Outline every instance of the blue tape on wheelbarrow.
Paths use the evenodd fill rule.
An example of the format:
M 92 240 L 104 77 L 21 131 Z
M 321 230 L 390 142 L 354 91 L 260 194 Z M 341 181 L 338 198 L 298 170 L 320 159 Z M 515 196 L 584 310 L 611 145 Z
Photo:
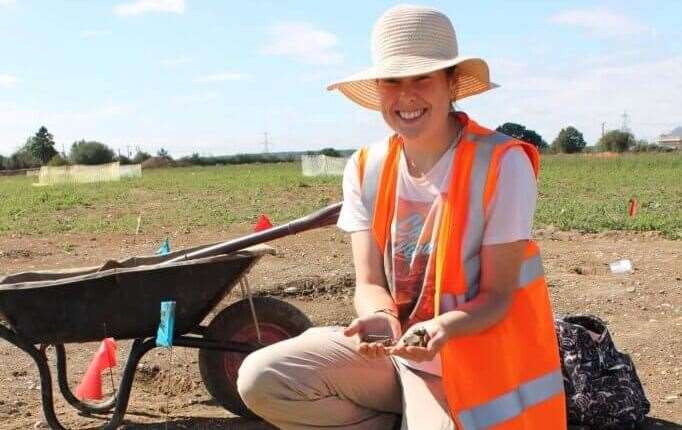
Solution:
M 156 255 L 166 255 L 170 253 L 171 251 L 170 242 L 168 238 L 167 237 L 156 252 Z
M 175 321 L 175 313 L 176 301 L 165 301 L 161 302 L 160 313 L 160 321 L 157 333 L 156 341 L 156 345 L 160 347 L 172 347 Z

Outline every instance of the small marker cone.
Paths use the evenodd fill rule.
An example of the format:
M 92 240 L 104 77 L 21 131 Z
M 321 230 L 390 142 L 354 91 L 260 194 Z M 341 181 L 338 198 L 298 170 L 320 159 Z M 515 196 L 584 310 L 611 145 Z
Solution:
M 116 359 L 116 345 L 113 338 L 105 338 L 102 342 L 99 348 L 89 366 L 81 382 L 76 389 L 75 393 L 76 397 L 82 400 L 102 400 L 102 389 L 101 374 L 105 369 L 117 366 Z
M 261 214 L 258 219 L 254 227 L 254 232 L 258 232 L 269 229 L 273 226 L 269 219 L 266 215 L 262 214 Z

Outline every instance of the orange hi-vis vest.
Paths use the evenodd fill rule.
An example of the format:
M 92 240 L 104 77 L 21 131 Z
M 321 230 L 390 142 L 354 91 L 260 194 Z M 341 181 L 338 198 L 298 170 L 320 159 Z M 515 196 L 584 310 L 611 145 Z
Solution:
M 553 324 L 553 316 L 539 250 L 534 241 L 529 241 L 510 307 L 502 320 L 480 333 L 452 338 L 441 350 L 443 383 L 452 417 L 459 430 L 507 429 L 548 430 L 566 429 L 567 421 L 558 346 Z M 457 305 L 475 298 L 479 292 L 480 270 L 480 254 L 487 210 L 495 193 L 502 155 L 512 147 L 521 147 L 529 157 L 537 177 L 540 157 L 533 146 L 482 127 L 462 113 L 457 113 L 458 120 L 464 124 L 462 137 L 455 151 L 448 191 L 441 217 L 435 250 L 435 315 L 456 309 Z M 357 155 L 362 197 L 371 217 L 372 233 L 380 249 L 385 252 L 395 209 L 397 174 L 402 143 L 397 135 L 386 142 L 361 149 Z

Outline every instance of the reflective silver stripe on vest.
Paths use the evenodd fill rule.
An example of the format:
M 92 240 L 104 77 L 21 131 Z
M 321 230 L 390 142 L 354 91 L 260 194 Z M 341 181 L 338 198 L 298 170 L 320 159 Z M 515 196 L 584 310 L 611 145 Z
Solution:
M 544 275 L 544 270 L 542 262 L 541 256 L 538 254 L 524 261 L 524 263 L 522 264 L 519 276 L 519 287 L 523 287 L 529 283 L 540 277 Z
M 454 310 L 460 304 L 465 303 L 465 298 L 464 294 L 457 295 L 450 293 L 442 293 L 440 299 L 440 304 L 439 309 L 441 314 L 448 311 Z
M 389 138 L 381 142 L 368 147 L 365 164 L 363 181 L 362 186 L 362 198 L 364 206 L 367 208 L 370 222 L 370 225 L 373 219 L 374 211 L 375 199 L 378 188 L 382 170 L 383 163 L 387 155 Z
M 459 420 L 462 425 L 462 430 L 483 430 L 520 415 L 526 409 L 563 392 L 563 380 L 561 371 L 557 370 L 520 385 L 518 389 L 497 398 L 482 405 L 458 413 Z
M 484 135 L 477 134 L 473 133 L 469 133 L 466 135 L 466 139 L 472 142 L 477 143 L 482 142 L 494 145 L 500 144 L 508 141 L 512 138 L 502 133 L 498 132 L 493 132 L 492 134 Z
M 470 255 L 468 258 L 464 258 L 464 264 L 467 286 L 465 297 L 465 301 L 468 301 L 477 296 L 480 289 L 480 251 L 474 255 Z M 466 247 L 465 243 L 464 247 Z
M 519 274 L 519 284 L 516 289 L 522 289 L 531 282 L 544 275 L 544 270 L 541 257 L 539 254 L 524 261 L 521 266 Z M 440 311 L 441 313 L 453 310 L 458 306 L 465 302 L 465 295 L 456 295 L 449 293 L 442 293 L 440 301 Z
M 476 150 L 470 178 L 469 203 L 469 208 L 466 231 L 463 243 L 462 256 L 463 266 L 465 271 L 467 284 L 466 301 L 473 299 L 479 293 L 480 275 L 480 253 L 485 225 L 484 196 L 484 190 L 488 175 L 490 164 L 495 146 L 510 141 L 510 137 L 498 132 L 486 135 L 467 133 L 466 139 L 476 144 Z

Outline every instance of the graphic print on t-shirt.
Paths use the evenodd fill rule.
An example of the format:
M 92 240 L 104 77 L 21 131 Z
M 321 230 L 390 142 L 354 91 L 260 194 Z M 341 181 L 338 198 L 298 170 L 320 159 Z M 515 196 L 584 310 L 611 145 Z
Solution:
M 443 196 L 441 195 L 432 202 L 423 202 L 404 199 L 398 196 L 396 207 L 396 214 L 392 229 L 391 242 L 393 262 L 393 296 L 406 327 L 419 321 L 423 321 L 433 318 L 434 312 L 433 300 L 434 294 L 433 250 L 440 211 L 442 206 Z

